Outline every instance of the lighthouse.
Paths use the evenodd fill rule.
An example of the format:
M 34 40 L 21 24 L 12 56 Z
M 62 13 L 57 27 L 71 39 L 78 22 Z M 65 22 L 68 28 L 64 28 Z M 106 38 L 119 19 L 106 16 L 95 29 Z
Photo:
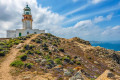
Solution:
M 23 13 L 22 17 L 23 15 L 22 21 L 22 25 L 23 23 L 22 28 L 22 29 L 11 30 L 7 30 L 7 38 L 12 38 L 24 36 L 31 34 L 36 34 L 45 33 L 45 30 L 33 29 L 32 26 L 33 20 L 31 12 L 31 9 L 28 5 L 28 3 L 25 8 L 23 9 Z
M 25 8 L 24 7 L 23 19 L 22 18 L 23 25 L 23 29 L 32 29 L 32 24 L 33 18 L 32 20 L 31 10 L 28 6 L 27 4 Z

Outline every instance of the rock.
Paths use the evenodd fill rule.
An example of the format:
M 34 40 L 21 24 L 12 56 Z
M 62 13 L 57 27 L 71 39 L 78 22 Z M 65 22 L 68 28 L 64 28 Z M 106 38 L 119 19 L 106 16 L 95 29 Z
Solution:
M 23 80 L 30 80 L 30 76 L 25 76 L 24 75 Z
M 96 61 L 94 61 L 95 64 L 100 64 Z
M 108 73 L 107 76 L 109 78 L 115 77 L 116 76 L 112 73 Z
M 40 64 L 43 66 L 45 66 L 45 65 L 47 61 L 48 60 L 45 59 L 41 60 Z
M 42 60 L 40 59 L 34 59 L 35 62 L 38 63 Z
M 64 73 L 64 76 L 71 76 L 71 72 L 69 70 L 65 69 L 63 69 Z
M 47 64 L 46 67 L 47 69 L 51 69 L 52 67 L 52 65 L 51 64 Z
M 62 69 L 64 67 L 61 65 L 57 65 L 57 66 L 53 68 L 57 69 Z
M 84 77 L 83 79 L 81 71 L 77 71 L 79 72 L 75 73 L 75 75 L 68 79 L 71 80 L 84 80 Z
M 69 63 L 70 61 L 70 59 L 64 59 L 64 62 Z
M 120 64 L 120 55 L 114 54 L 113 53 L 111 57 L 119 64 Z
M 72 70 L 77 71 L 84 69 L 81 67 L 76 67 Z

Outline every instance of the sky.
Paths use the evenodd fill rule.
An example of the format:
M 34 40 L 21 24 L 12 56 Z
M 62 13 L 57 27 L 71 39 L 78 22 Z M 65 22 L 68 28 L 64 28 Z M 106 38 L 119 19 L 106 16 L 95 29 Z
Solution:
M 66 38 L 80 37 L 82 39 L 92 41 L 116 41 L 120 40 L 120 0 L 0 0 L 0 36 L 1 38 L 6 37 L 6 30 L 9 30 L 22 29 L 22 18 L 23 10 L 27 2 L 31 9 L 33 18 L 33 28 L 35 29 L 46 30 L 47 33 L 51 33 L 59 37 Z

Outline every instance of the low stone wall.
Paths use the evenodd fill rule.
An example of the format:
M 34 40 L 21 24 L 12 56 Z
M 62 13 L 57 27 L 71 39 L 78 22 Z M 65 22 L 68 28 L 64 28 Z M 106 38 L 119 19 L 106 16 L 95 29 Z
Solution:
M 0 38 L 0 40 L 7 40 L 11 38 L 9 38 Z

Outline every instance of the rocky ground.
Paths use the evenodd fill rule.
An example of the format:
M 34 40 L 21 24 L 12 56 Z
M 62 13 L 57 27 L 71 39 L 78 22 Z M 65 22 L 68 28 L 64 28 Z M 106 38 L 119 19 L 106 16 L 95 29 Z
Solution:
M 7 67 L 10 70 L 7 70 L 7 72 L 2 68 L 6 65 L 4 65 L 4 61 L 2 61 L 0 71 L 4 72 L 3 73 L 2 75 L 3 75 L 8 72 L 11 74 L 8 76 L 12 78 L 6 79 L 1 78 L 1 80 L 75 80 L 79 79 L 84 80 L 109 80 L 107 79 L 101 79 L 100 75 L 104 74 L 103 72 L 107 70 L 110 71 L 109 73 L 108 73 L 106 73 L 107 77 L 111 80 L 120 80 L 120 52 L 118 52 L 99 47 L 92 47 L 89 42 L 76 37 L 71 39 L 68 39 L 60 38 L 48 33 L 44 33 L 46 34 L 40 34 L 32 35 L 26 38 L 27 39 L 23 41 L 23 39 L 21 38 L 17 38 L 18 44 L 11 44 L 14 45 L 10 47 L 8 53 L 9 51 L 9 56 L 7 57 L 5 57 L 5 61 L 8 62 Z M 14 57 L 12 55 L 11 59 L 13 60 L 8 61 L 8 60 L 12 54 L 15 54 Z M 0 53 L 0 60 L 2 60 L 3 56 L 2 57 Z M 109 74 L 111 72 L 113 75 L 109 77 Z M 11 50 L 15 50 L 15 51 L 11 53 Z M 3 52 L 2 55 L 4 54 Z M 112 78 L 115 77 L 114 79 Z

